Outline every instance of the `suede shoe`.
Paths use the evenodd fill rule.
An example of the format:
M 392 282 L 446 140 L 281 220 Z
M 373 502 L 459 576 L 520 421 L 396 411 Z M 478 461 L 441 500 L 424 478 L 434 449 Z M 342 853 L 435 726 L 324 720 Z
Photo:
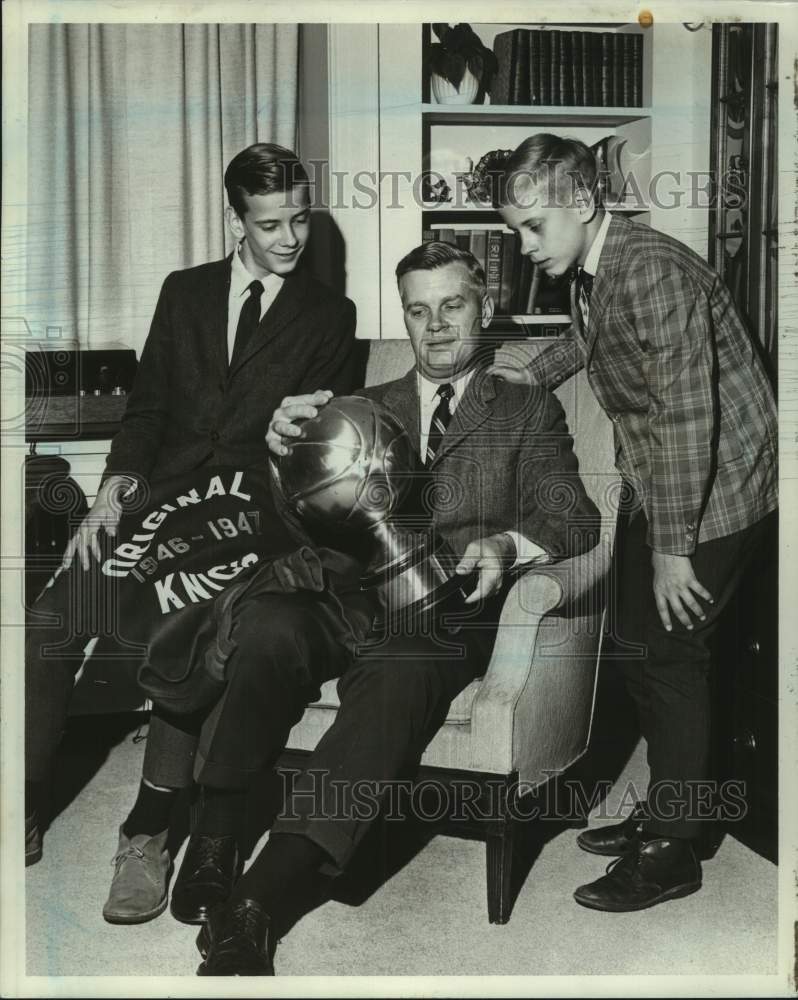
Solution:
M 698 890 L 702 885 L 701 868 L 690 841 L 676 838 L 658 838 L 639 845 L 633 850 L 611 862 L 605 875 L 593 882 L 579 887 L 574 894 L 576 901 L 582 905 L 594 909 L 613 912 L 627 912 L 641 910 L 665 901 L 685 896 Z
M 32 812 L 25 817 L 25 866 L 28 867 L 37 863 L 41 860 L 43 852 L 42 841 L 42 837 L 38 821 L 38 816 L 36 812 Z
M 607 856 L 620 856 L 635 848 L 639 844 L 644 822 L 648 819 L 645 803 L 637 802 L 630 816 L 625 820 L 619 823 L 584 831 L 577 836 L 577 843 L 580 848 L 590 853 Z
M 191 924 L 204 923 L 212 909 L 227 901 L 235 881 L 240 874 L 241 868 L 236 839 L 232 836 L 215 837 L 207 834 L 196 833 L 191 836 L 172 892 L 171 909 L 172 915 L 179 921 Z
M 153 836 L 138 833 L 129 839 L 120 827 L 118 850 L 112 862 L 115 867 L 108 898 L 103 908 L 103 918 L 111 924 L 133 924 L 146 922 L 160 915 L 166 909 L 168 898 L 168 883 L 172 868 L 171 858 L 166 848 L 168 829 Z
M 259 903 L 251 899 L 244 899 L 232 905 L 224 905 L 213 910 L 197 936 L 197 946 L 204 960 L 197 969 L 197 976 L 274 976 L 273 957 L 269 918 Z

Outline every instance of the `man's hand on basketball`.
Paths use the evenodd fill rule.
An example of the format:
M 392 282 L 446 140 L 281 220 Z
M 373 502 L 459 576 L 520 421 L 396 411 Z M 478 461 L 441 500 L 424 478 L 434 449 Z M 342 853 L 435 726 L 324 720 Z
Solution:
M 465 575 L 477 570 L 478 576 L 477 586 L 465 599 L 465 604 L 474 604 L 499 592 L 505 571 L 513 566 L 517 557 L 515 544 L 511 536 L 505 533 L 501 533 L 470 542 L 454 571 L 459 575 Z
M 62 562 L 63 569 L 68 569 L 77 553 L 84 571 L 90 569 L 92 554 L 98 563 L 103 559 L 98 537 L 99 532 L 102 528 L 109 537 L 115 537 L 122 511 L 122 497 L 131 487 L 131 480 L 123 476 L 111 476 L 102 485 L 92 506 L 80 526 L 67 545 Z
M 302 436 L 302 429 L 295 424 L 295 420 L 308 419 L 316 416 L 319 408 L 329 402 L 334 394 L 329 390 L 318 390 L 312 394 L 285 397 L 272 416 L 266 435 L 266 443 L 272 454 L 279 457 L 289 454 L 292 441 Z

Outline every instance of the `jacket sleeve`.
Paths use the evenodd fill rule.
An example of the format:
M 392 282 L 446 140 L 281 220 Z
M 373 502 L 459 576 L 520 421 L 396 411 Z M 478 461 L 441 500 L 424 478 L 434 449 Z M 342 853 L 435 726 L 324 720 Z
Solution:
M 700 521 L 711 484 L 714 442 L 718 418 L 714 369 L 715 363 L 711 311 L 708 299 L 679 266 L 651 258 L 630 273 L 623 287 L 629 314 L 645 352 L 644 374 L 649 400 L 647 417 L 650 478 L 645 485 L 649 527 L 648 544 L 656 551 L 690 556 L 696 549 Z
M 336 395 L 347 395 L 355 388 L 357 379 L 355 342 L 356 312 L 354 304 L 348 299 L 343 299 L 336 315 L 330 319 L 330 324 L 321 348 L 308 367 L 297 394 L 311 393 L 318 389 L 329 389 Z
M 527 366 L 532 382 L 547 388 L 555 388 L 582 369 L 584 365 L 584 359 L 573 333 L 573 326 L 569 328 L 557 341 L 538 353 Z
M 548 390 L 533 390 L 534 405 L 529 406 L 529 414 L 521 442 L 518 469 L 518 521 L 513 530 L 540 546 L 555 560 L 570 558 L 594 547 L 598 541 L 601 519 L 597 508 L 586 492 L 579 473 L 578 463 L 561 404 Z
M 113 440 L 102 479 L 103 483 L 110 475 L 127 474 L 137 479 L 146 481 L 154 465 L 161 443 L 168 409 L 170 371 L 172 364 L 172 333 L 168 305 L 173 275 L 164 280 L 148 335 L 143 349 L 120 428 Z

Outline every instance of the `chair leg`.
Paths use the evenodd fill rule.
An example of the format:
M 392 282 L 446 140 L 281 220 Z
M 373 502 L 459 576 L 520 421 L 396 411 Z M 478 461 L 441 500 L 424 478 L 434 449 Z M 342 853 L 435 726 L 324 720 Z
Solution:
M 489 922 L 493 924 L 506 924 L 512 910 L 510 901 L 514 832 L 514 826 L 512 818 L 506 816 L 492 825 L 487 834 L 486 841 L 486 860 L 488 915 Z

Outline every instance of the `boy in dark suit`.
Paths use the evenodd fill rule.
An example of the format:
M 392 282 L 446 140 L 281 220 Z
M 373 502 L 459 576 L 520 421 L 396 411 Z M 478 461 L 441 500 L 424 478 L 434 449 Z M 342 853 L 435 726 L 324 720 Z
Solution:
M 486 373 L 482 329 L 489 324 L 493 308 L 482 267 L 470 253 L 445 243 L 427 243 L 410 252 L 396 268 L 406 327 L 416 356 L 416 366 L 401 379 L 357 392 L 381 403 L 397 417 L 425 462 L 434 488 L 428 494 L 435 527 L 459 559 L 457 574 L 476 572 L 477 582 L 465 603 L 481 610 L 455 638 L 463 651 L 452 651 L 447 633 L 408 624 L 373 645 L 346 652 L 310 595 L 298 594 L 261 599 L 237 622 L 238 639 L 252 646 L 253 655 L 241 658 L 242 672 L 233 682 L 249 687 L 249 699 L 271 715 L 284 703 L 287 722 L 282 735 L 265 726 L 255 733 L 248 765 L 273 763 L 283 748 L 288 729 L 301 715 L 310 691 L 330 677 L 339 677 L 340 709 L 296 781 L 265 848 L 234 887 L 229 901 L 212 909 L 197 941 L 203 956 L 200 975 L 271 975 L 274 944 L 285 925 L 287 912 L 312 891 L 321 869 L 345 869 L 368 827 L 370 818 L 351 809 L 331 816 L 324 809 L 335 801 L 335 789 L 380 789 L 417 760 L 446 717 L 451 700 L 488 666 L 509 570 L 572 556 L 596 543 L 599 514 L 583 489 L 562 409 L 546 389 L 504 385 Z M 293 421 L 314 416 L 329 399 L 327 393 L 286 399 L 272 419 L 267 440 L 275 455 L 283 455 L 302 430 Z M 565 482 L 572 499 L 569 509 L 545 503 L 546 483 L 556 492 Z
M 630 514 L 620 522 L 618 539 L 620 598 L 616 621 L 620 640 L 646 652 L 627 666 L 627 686 L 637 705 L 650 768 L 648 799 L 624 823 L 580 834 L 579 845 L 589 852 L 621 857 L 601 879 L 577 889 L 575 897 L 583 906 L 612 911 L 638 910 L 697 890 L 702 874 L 693 846 L 700 830 L 700 786 L 707 780 L 710 743 L 710 640 L 749 560 L 761 543 L 777 505 L 777 435 L 774 397 L 759 356 L 724 284 L 702 259 L 674 239 L 601 209 L 595 198 L 597 170 L 592 152 L 580 142 L 542 133 L 523 142 L 506 163 L 499 209 L 506 224 L 520 236 L 521 251 L 552 277 L 577 269 L 571 290 L 572 325 L 567 342 L 542 353 L 526 369 L 503 364 L 492 369 L 509 380 L 555 386 L 583 367 L 599 402 L 615 424 L 616 461 L 628 491 Z
M 228 196 L 227 221 L 238 242 L 235 252 L 225 259 L 170 274 L 164 282 L 121 427 L 113 441 L 96 501 L 67 548 L 62 569 L 36 603 L 26 639 L 26 864 L 35 863 L 42 856 L 37 804 L 65 723 L 74 678 L 83 660 L 83 650 L 105 612 L 97 604 L 109 582 L 97 573 L 102 547 L 116 535 L 126 497 L 136 504 L 146 497 L 148 485 L 201 467 L 231 465 L 245 467 L 264 460 L 267 421 L 286 394 L 308 392 L 320 385 L 342 394 L 354 385 L 354 304 L 317 282 L 300 264 L 310 232 L 309 178 L 293 151 L 260 142 L 242 151 L 230 162 L 224 178 Z M 174 796 L 170 746 L 181 734 L 154 712 L 140 795 L 120 835 L 120 856 L 143 850 L 159 870 L 166 867 L 165 833 Z M 108 917 L 132 923 L 153 916 L 129 899 L 110 903 Z M 166 895 L 153 908 L 166 906 Z

